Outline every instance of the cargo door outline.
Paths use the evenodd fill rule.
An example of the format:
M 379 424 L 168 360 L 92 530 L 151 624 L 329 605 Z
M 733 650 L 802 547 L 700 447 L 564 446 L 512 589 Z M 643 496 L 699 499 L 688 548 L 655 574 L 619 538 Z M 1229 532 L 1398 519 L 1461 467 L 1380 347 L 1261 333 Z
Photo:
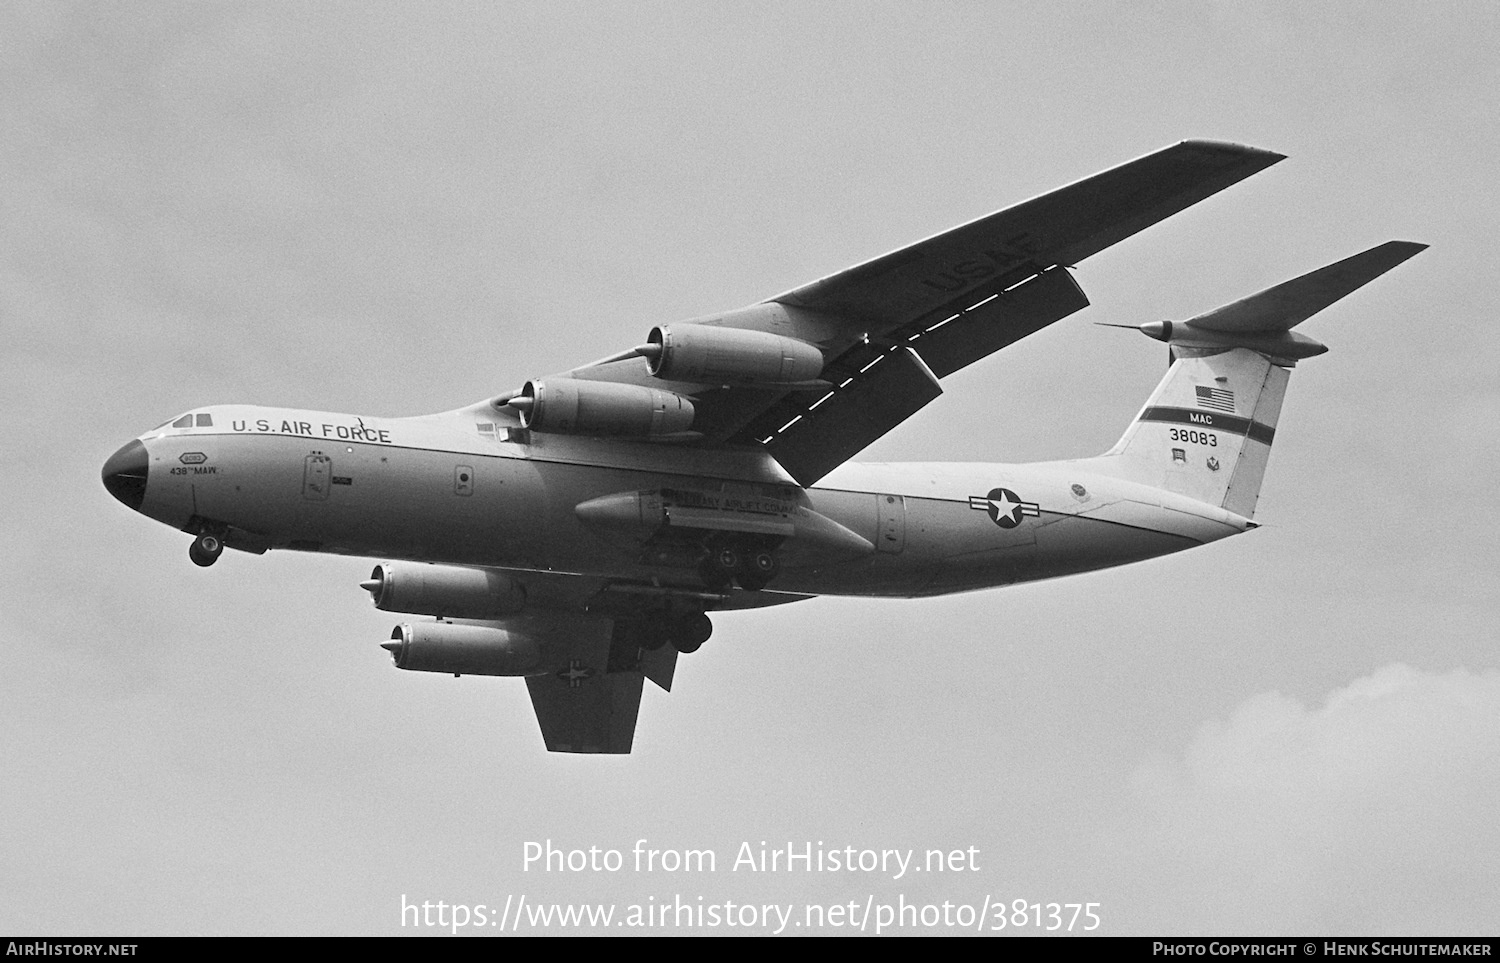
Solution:
M 306 457 L 304 463 L 304 475 L 302 491 L 304 499 L 318 501 L 328 500 L 331 483 L 331 457 L 315 451 Z

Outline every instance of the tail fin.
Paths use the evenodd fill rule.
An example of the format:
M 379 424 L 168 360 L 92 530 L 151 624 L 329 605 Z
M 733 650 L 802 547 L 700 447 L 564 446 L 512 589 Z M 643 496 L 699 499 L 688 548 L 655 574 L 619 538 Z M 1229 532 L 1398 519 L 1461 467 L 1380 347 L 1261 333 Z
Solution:
M 1117 444 L 1094 463 L 1113 474 L 1182 494 L 1249 518 L 1253 516 L 1292 366 L 1300 359 L 1324 353 L 1327 347 L 1289 329 L 1423 250 L 1426 245 L 1395 240 L 1183 322 L 1159 322 L 1140 326 L 1146 334 L 1169 343 L 1173 360 L 1168 372 Z
M 1239 347 L 1193 357 L 1179 356 L 1119 442 L 1104 456 L 1114 473 L 1158 487 L 1162 487 L 1250 518 L 1253 514 L 1290 372 L 1259 352 Z

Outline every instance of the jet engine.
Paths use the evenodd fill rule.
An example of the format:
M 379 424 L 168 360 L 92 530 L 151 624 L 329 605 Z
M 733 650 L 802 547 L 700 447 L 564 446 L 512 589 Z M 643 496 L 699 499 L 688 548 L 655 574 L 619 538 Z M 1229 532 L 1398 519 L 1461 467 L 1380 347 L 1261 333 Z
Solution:
M 540 663 L 540 645 L 534 638 L 492 627 L 433 622 L 397 625 L 388 641 L 381 646 L 391 652 L 396 666 L 406 670 L 496 676 L 524 676 L 536 672 Z
M 767 332 L 700 324 L 686 323 L 673 326 L 657 326 L 650 331 L 647 344 L 636 351 L 647 358 L 649 373 L 662 379 L 700 384 L 786 385 L 815 381 L 821 373 L 825 362 L 821 349 L 804 341 Z
M 376 566 L 369 579 L 360 586 L 370 592 L 377 608 L 386 611 L 469 619 L 493 619 L 519 612 L 525 606 L 526 596 L 524 587 L 508 574 L 488 569 L 403 562 L 388 562 Z
M 568 378 L 527 381 L 519 396 L 509 400 L 507 405 L 519 411 L 522 427 L 542 432 L 607 436 L 652 437 L 676 434 L 690 430 L 695 411 L 691 400 L 673 392 L 636 385 Z

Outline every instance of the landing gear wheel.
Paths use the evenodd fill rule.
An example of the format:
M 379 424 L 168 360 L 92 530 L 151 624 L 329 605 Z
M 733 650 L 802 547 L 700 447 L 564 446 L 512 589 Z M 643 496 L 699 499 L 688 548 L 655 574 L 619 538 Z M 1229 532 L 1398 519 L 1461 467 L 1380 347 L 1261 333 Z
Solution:
M 707 587 L 715 591 L 727 589 L 733 582 L 742 563 L 742 554 L 736 547 L 716 539 L 709 542 L 706 555 L 699 564 L 699 574 Z
M 191 545 L 189 551 L 190 560 L 195 564 L 201 567 L 207 567 L 212 565 L 222 553 L 224 545 L 222 539 L 212 533 L 201 533 Z
M 762 550 L 754 553 L 748 560 L 743 570 L 739 574 L 739 585 L 747 591 L 760 591 L 779 573 L 780 565 L 779 561 L 771 551 Z
M 741 564 L 741 555 L 738 550 L 730 546 L 724 546 L 717 549 L 713 555 L 714 563 L 718 570 L 731 575 L 738 570 Z
M 670 624 L 669 633 L 674 647 L 683 654 L 696 652 L 712 633 L 712 622 L 706 615 L 700 613 L 674 619 Z

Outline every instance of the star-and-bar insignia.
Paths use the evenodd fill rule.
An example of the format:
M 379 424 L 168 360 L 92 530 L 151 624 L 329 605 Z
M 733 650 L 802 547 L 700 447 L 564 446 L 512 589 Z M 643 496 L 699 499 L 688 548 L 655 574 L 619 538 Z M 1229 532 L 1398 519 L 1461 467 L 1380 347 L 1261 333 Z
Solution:
M 1013 491 L 1002 487 L 992 489 L 986 496 L 969 496 L 969 505 L 970 509 L 986 511 L 993 522 L 1002 528 L 1009 529 L 1016 527 L 1024 516 L 1036 517 L 1041 515 L 1038 503 L 1022 501 Z
M 570 688 L 576 688 L 595 674 L 595 670 L 583 664 L 580 660 L 575 659 L 570 662 L 568 667 L 559 670 L 555 675 L 561 680 L 567 683 Z

